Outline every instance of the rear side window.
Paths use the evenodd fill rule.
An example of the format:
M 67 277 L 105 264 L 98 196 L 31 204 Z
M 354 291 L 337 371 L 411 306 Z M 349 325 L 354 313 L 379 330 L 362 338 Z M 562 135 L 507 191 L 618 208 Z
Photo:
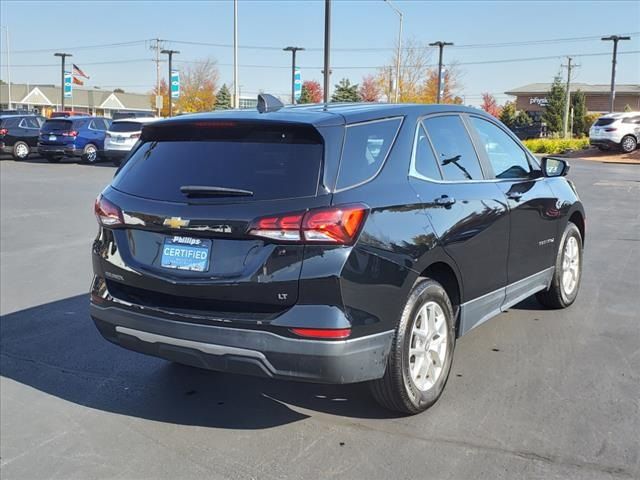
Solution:
M 20 122 L 20 127 L 24 128 L 35 129 L 39 129 L 40 125 L 35 117 L 26 117 Z
M 346 127 L 345 138 L 341 159 L 336 189 L 339 190 L 355 186 L 371 179 L 379 172 L 390 150 L 401 123 L 401 117 L 383 120 L 350 125 Z
M 125 193 L 146 198 L 186 203 L 188 199 L 180 190 L 182 186 L 220 187 L 253 191 L 253 196 L 237 197 L 234 201 L 266 200 L 316 196 L 322 167 L 323 147 L 322 137 L 314 128 L 306 126 L 293 126 L 263 125 L 209 128 L 205 125 L 175 126 L 166 125 L 159 128 L 151 128 L 143 133 L 143 143 L 132 155 L 114 179 L 112 186 Z M 229 197 L 206 198 L 211 201 L 230 201 Z
M 446 181 L 477 180 L 483 178 L 481 167 L 467 131 L 460 117 L 456 115 L 447 115 L 427 119 L 424 123 L 437 155 L 437 159 Z
M 109 130 L 113 132 L 137 132 L 142 130 L 142 124 L 138 122 L 113 122 L 110 127 Z
M 618 119 L 614 118 L 600 118 L 595 122 L 595 126 L 605 126 L 609 125 L 613 123 Z

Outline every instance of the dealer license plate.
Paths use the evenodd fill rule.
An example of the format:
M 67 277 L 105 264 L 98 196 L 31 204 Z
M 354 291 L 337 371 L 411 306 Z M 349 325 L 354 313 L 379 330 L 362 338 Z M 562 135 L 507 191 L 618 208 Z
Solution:
M 161 259 L 161 266 L 165 268 L 201 272 L 209 270 L 209 260 L 211 249 L 211 240 L 180 236 L 165 237 Z

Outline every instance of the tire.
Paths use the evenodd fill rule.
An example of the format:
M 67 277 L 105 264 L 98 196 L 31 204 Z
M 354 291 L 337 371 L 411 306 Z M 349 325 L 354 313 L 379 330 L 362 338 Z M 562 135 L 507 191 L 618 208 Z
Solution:
M 84 147 L 81 157 L 83 162 L 92 164 L 97 162 L 99 159 L 99 155 L 97 147 L 93 144 L 89 143 Z
M 443 391 L 450 371 L 455 343 L 455 319 L 451 302 L 444 288 L 436 281 L 429 279 L 421 279 L 414 287 L 410 294 L 397 327 L 388 358 L 385 374 L 381 379 L 370 382 L 371 392 L 379 404 L 388 409 L 407 414 L 414 414 L 424 411 L 435 403 Z M 436 361 L 431 349 L 440 338 L 438 353 L 440 371 L 436 365 Z M 434 313 L 439 320 L 423 322 L 426 312 L 428 316 Z M 424 356 L 409 355 L 411 349 L 415 351 L 424 351 Z M 427 369 L 421 376 L 419 365 L 424 365 Z M 427 346 L 419 344 L 419 338 L 425 338 Z M 426 327 L 426 331 L 418 335 L 416 330 L 420 331 L 421 327 Z M 424 310 L 429 308 L 429 314 Z
M 62 158 L 62 156 L 48 155 L 43 155 L 45 154 L 41 155 L 50 163 L 59 163 Z
M 21 141 L 17 141 L 14 145 L 12 153 L 14 160 L 19 161 L 26 160 L 31 152 L 30 148 L 27 143 Z
M 637 147 L 637 139 L 632 135 L 628 135 L 624 137 L 623 137 L 621 141 L 620 146 L 621 150 L 626 153 L 630 153 L 634 151 Z
M 555 270 L 549 290 L 536 293 L 537 300 L 546 307 L 555 309 L 568 307 L 575 301 L 580 287 L 583 261 L 583 249 L 582 238 L 579 230 L 575 224 L 569 222 L 563 234 L 562 240 L 556 256 Z M 572 278 L 572 282 L 568 281 Z

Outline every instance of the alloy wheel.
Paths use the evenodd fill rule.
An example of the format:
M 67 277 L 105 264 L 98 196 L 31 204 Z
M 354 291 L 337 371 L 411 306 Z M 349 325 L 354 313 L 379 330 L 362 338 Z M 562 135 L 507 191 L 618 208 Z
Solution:
M 23 159 L 27 157 L 29 153 L 29 150 L 26 144 L 21 143 L 16 146 L 16 154 L 19 158 Z
M 410 338 L 409 357 L 409 371 L 414 384 L 421 391 L 426 391 L 433 387 L 443 372 L 448 346 L 447 338 L 448 334 L 448 329 L 444 310 L 435 302 L 431 301 L 426 303 L 419 309 L 414 320 Z
M 565 294 L 570 295 L 573 293 L 577 286 L 579 278 L 580 260 L 580 255 L 578 241 L 574 236 L 570 236 L 567 240 L 564 247 L 562 263 L 562 286 Z
M 94 146 L 90 146 L 86 148 L 85 155 L 88 162 L 92 163 L 96 161 L 97 155 L 97 150 Z

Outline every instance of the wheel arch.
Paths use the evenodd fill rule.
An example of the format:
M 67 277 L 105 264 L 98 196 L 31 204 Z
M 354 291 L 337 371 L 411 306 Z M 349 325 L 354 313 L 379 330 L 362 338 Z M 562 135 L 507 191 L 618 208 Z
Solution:
M 453 265 L 442 259 L 438 259 L 430 264 L 420 272 L 419 278 L 429 278 L 436 281 L 441 284 L 449 297 L 454 308 L 454 315 L 456 319 L 456 333 L 459 330 L 460 316 L 459 314 L 463 296 L 462 284 L 459 273 Z

